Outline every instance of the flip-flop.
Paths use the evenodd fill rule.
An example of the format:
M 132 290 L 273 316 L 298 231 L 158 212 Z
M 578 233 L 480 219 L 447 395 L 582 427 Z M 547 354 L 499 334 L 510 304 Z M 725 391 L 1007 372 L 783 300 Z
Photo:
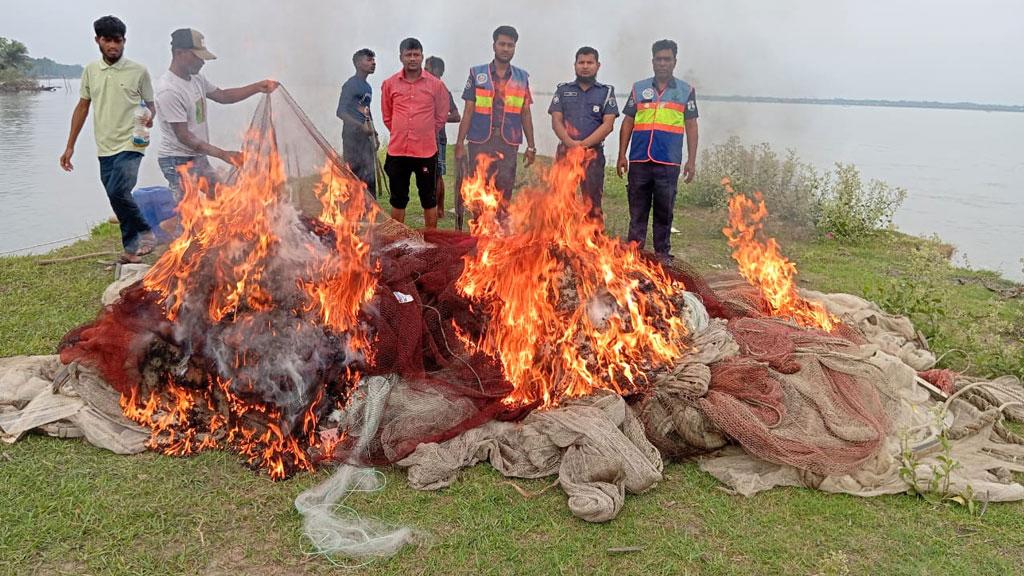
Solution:
M 142 236 L 139 247 L 135 253 L 138 256 L 143 256 L 152 253 L 156 245 L 155 237 L 151 233 Z
M 142 242 L 139 247 L 135 254 L 137 256 L 142 256 L 147 255 L 153 252 L 155 248 L 155 244 L 147 242 Z
M 136 254 L 132 254 L 127 252 L 123 252 L 118 258 L 118 262 L 122 264 L 137 263 L 141 263 L 142 259 Z

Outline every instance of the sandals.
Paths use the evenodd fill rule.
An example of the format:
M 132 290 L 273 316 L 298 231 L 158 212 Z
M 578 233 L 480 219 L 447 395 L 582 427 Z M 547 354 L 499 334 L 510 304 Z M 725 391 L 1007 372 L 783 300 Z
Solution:
M 141 235 L 140 245 L 134 254 L 137 256 L 143 256 L 152 253 L 156 246 L 156 240 L 152 232 L 147 232 Z
M 119 255 L 117 262 L 121 264 L 133 264 L 142 262 L 142 258 L 138 255 L 127 252 L 123 252 L 123 253 Z

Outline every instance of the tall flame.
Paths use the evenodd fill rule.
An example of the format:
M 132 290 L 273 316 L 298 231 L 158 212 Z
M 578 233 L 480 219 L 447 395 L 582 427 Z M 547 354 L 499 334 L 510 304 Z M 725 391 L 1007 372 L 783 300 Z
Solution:
M 322 445 L 316 417 L 322 412 L 327 382 L 322 370 L 337 354 L 346 359 L 357 353 L 368 357 L 369 337 L 357 315 L 373 296 L 377 269 L 370 259 L 369 226 L 379 209 L 366 199 L 364 185 L 328 159 L 314 191 L 322 206 L 320 220 L 331 246 L 307 229 L 287 199 L 289 182 L 273 135 L 251 131 L 244 140 L 244 162 L 232 181 L 215 187 L 181 169 L 184 196 L 179 206 L 182 231 L 143 279 L 145 288 L 156 295 L 186 355 L 195 342 L 217 340 L 216 357 L 203 387 L 194 376 L 184 384 L 177 379 L 184 371 L 166 372 L 167 381 L 134 389 L 121 397 L 122 409 L 129 418 L 151 428 L 150 448 L 178 455 L 229 445 L 276 479 L 313 467 L 310 451 Z M 347 368 L 339 378 L 347 383 L 359 380 L 359 373 Z M 275 347 L 289 347 L 293 339 L 298 342 L 292 355 L 281 354 Z M 285 363 L 265 371 L 276 359 Z M 262 346 L 249 341 L 264 338 Z
M 796 266 L 781 254 L 778 244 L 773 237 L 762 241 L 764 220 L 768 213 L 760 191 L 755 194 L 756 202 L 744 195 L 735 193 L 728 178 L 723 178 L 722 184 L 731 196 L 729 203 L 729 225 L 722 230 L 728 240 L 728 245 L 733 248 L 732 257 L 737 262 L 740 274 L 753 286 L 757 287 L 768 305 L 770 315 L 791 318 L 799 325 L 831 331 L 840 322 L 821 303 L 805 300 L 799 296 L 795 283 L 797 272 Z
M 316 280 L 305 283 L 305 289 L 311 301 L 310 308 L 318 310 L 321 322 L 337 332 L 349 331 L 352 337 L 350 345 L 367 351 L 370 347 L 361 332 L 352 330 L 358 323 L 357 316 L 363 305 L 373 298 L 378 268 L 369 264 L 370 245 L 364 237 L 365 222 L 375 220 L 380 208 L 374 203 L 368 205 L 362 201 L 366 188 L 359 182 L 341 174 L 331 163 L 324 168 L 315 193 L 324 208 L 319 220 L 332 229 L 334 237 L 334 251 L 329 254 L 315 275 Z
M 490 321 L 475 343 L 463 336 L 465 343 L 499 359 L 506 377 L 515 387 L 505 402 L 518 405 L 540 403 L 546 406 L 556 405 L 560 398 L 584 395 L 601 388 L 627 394 L 644 382 L 644 373 L 654 366 L 671 362 L 683 354 L 686 328 L 678 313 L 684 286 L 667 275 L 661 267 L 641 255 L 635 246 L 605 236 L 601 222 L 588 218 L 589 204 L 576 193 L 593 152 L 573 148 L 545 174 L 543 187 L 520 191 L 506 211 L 492 178 L 487 177 L 490 160 L 482 157 L 473 176 L 464 180 L 461 191 L 468 210 L 475 215 L 469 229 L 478 239 L 476 251 L 466 257 L 464 270 L 455 287 L 481 307 Z

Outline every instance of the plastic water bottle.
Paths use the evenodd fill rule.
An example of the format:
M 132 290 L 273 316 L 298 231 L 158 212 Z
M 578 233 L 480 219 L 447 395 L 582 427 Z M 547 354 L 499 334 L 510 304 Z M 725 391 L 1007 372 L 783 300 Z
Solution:
M 132 142 L 135 146 L 142 147 L 148 146 L 150 142 L 150 129 L 146 126 L 152 116 L 150 111 L 143 102 L 140 102 L 134 113 L 134 125 L 132 133 Z

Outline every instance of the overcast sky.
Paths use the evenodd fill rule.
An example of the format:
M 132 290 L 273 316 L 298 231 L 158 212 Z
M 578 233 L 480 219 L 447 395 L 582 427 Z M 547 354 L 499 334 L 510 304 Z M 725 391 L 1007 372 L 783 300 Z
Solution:
M 521 35 L 515 62 L 531 72 L 534 91 L 551 91 L 556 82 L 571 79 L 573 52 L 584 43 L 600 49 L 603 65 L 600 78 L 624 90 L 631 81 L 650 75 L 650 42 L 666 36 L 680 45 L 678 74 L 696 86 L 699 93 L 789 96 L 908 99 L 1024 104 L 1024 75 L 1021 71 L 1021 40 L 1024 36 L 1024 2 L 1017 0 L 858 0 L 775 0 L 768 2 L 729 0 L 629 0 L 609 1 L 521 0 L 514 2 L 357 0 L 353 1 L 185 0 L 170 1 L 4 0 L 0 35 L 24 41 L 33 56 L 46 56 L 65 63 L 84 63 L 97 57 L 90 22 L 107 13 L 121 17 L 128 25 L 128 57 L 146 64 L 156 77 L 169 63 L 169 32 L 178 27 L 194 27 L 206 35 L 208 46 L 220 58 L 207 66 L 206 74 L 223 86 L 271 77 L 290 83 L 340 83 L 351 74 L 350 54 L 364 45 L 378 52 L 378 71 L 374 84 L 398 69 L 397 45 L 406 35 L 420 38 L 427 54 L 439 54 L 448 62 L 447 84 L 460 86 L 469 66 L 490 59 L 490 33 L 496 25 L 508 23 L 517 27 Z M 509 15 L 503 6 L 516 8 Z

